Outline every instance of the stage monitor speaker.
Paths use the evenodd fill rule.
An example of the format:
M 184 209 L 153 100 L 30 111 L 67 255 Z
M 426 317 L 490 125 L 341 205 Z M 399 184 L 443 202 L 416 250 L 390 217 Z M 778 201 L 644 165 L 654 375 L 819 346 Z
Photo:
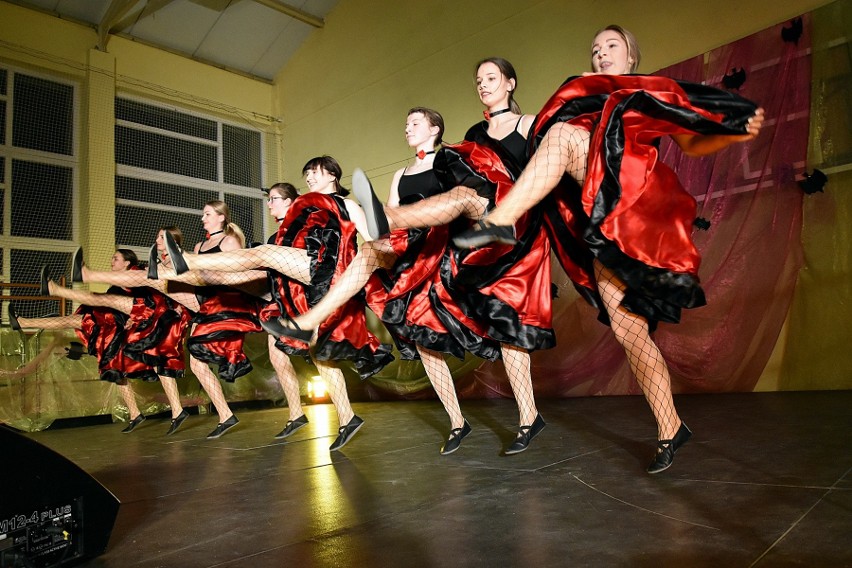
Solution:
M 101 554 L 105 551 L 119 508 L 119 500 L 91 476 L 66 458 L 5 426 L 0 424 L 0 448 L 4 457 L 3 465 L 0 469 L 0 568 L 28 567 L 43 568 L 74 565 Z

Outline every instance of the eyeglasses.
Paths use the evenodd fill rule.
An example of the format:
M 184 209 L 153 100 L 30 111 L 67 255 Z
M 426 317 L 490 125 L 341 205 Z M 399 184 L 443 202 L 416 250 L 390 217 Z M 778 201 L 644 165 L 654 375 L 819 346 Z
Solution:
M 280 196 L 271 196 L 266 199 L 267 204 L 268 203 L 271 203 L 275 201 L 277 199 L 283 200 L 284 198 Z

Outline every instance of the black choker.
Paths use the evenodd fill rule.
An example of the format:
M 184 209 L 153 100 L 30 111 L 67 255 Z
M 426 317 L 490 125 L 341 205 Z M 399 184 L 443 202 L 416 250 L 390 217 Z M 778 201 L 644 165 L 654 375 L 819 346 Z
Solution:
M 208 239 L 213 236 L 223 233 L 223 230 L 219 230 L 211 233 L 207 233 L 206 238 Z
M 507 108 L 492 112 L 484 109 L 483 115 L 487 121 L 491 118 L 505 113 L 511 112 L 511 108 Z
M 434 150 L 430 151 L 420 150 L 415 155 L 415 157 L 420 159 L 424 159 L 426 155 L 435 154 Z

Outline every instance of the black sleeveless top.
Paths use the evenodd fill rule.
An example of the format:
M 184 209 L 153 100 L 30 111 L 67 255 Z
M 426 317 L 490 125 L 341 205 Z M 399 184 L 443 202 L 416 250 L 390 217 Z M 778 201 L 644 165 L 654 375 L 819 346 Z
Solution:
M 515 160 L 520 164 L 525 164 L 527 160 L 526 150 L 527 144 L 527 140 L 518 132 L 516 127 L 510 134 L 498 141 L 503 148 L 508 151 Z
M 403 174 L 400 178 L 398 186 L 399 199 L 400 203 L 410 203 L 417 200 L 427 198 L 433 195 L 441 192 L 441 186 L 433 169 L 430 169 L 425 171 L 409 175 Z
M 201 250 L 199 247 L 199 252 L 196 254 L 210 254 L 215 253 L 222 252 L 221 247 L 221 242 L 227 237 L 222 237 L 222 238 L 215 246 L 211 248 L 206 250 Z

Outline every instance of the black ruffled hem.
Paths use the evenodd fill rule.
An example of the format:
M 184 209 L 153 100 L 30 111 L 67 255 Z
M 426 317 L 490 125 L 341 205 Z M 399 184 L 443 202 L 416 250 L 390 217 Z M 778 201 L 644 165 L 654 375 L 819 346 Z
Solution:
M 420 356 L 417 350 L 417 346 L 433 351 L 453 356 L 459 359 L 465 359 L 465 350 L 450 334 L 437 332 L 427 327 L 409 324 L 385 324 L 396 344 L 402 360 L 419 360 Z
M 188 348 L 191 355 L 198 360 L 204 363 L 217 365 L 219 378 L 227 382 L 233 382 L 238 378 L 247 374 L 253 369 L 252 365 L 249 359 L 243 355 L 243 359 L 239 361 L 235 362 L 230 361 L 225 357 L 209 350 L 204 342 L 188 343 Z
M 492 339 L 483 337 L 475 333 L 453 316 L 440 301 L 433 290 L 430 290 L 430 301 L 437 317 L 449 332 L 454 341 L 460 345 L 463 350 L 477 357 L 490 361 L 495 361 L 501 358 L 502 354 L 499 343 Z
M 622 304 L 626 309 L 651 321 L 658 322 L 679 323 L 682 309 L 690 309 L 706 305 L 706 297 L 697 277 L 692 275 L 649 266 L 626 255 L 615 244 L 604 237 L 596 227 L 587 231 L 586 241 L 594 254 L 603 265 L 611 270 L 626 286 L 625 294 Z
M 345 340 L 344 342 L 327 342 L 322 345 L 318 345 L 314 353 L 315 359 L 319 361 L 350 361 L 358 371 L 361 380 L 365 380 L 379 372 L 394 359 L 391 346 L 387 344 L 381 344 L 375 351 L 369 346 L 365 346 L 359 349 Z

